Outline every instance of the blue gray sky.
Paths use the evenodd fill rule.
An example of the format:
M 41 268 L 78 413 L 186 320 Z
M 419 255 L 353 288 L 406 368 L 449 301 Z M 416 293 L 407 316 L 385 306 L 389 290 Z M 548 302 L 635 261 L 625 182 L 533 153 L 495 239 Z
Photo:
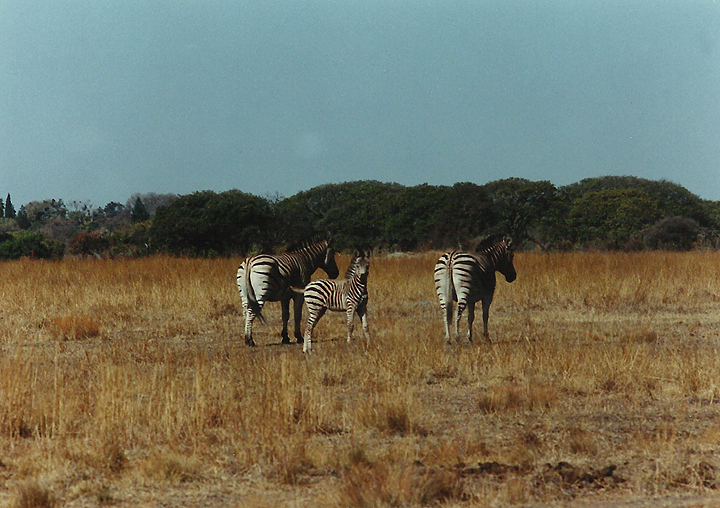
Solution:
M 708 0 L 342 0 L 1 0 L 0 5 L 0 196 L 10 191 L 15 205 L 47 198 L 88 201 L 99 207 L 111 201 L 125 202 L 134 192 L 189 193 L 194 191 L 240 189 L 251 194 L 288 196 L 324 183 L 371 179 L 411 184 L 451 185 L 459 181 L 482 183 L 512 176 L 564 185 L 592 176 L 627 175 L 674 181 L 705 199 L 720 200 L 720 1 Z

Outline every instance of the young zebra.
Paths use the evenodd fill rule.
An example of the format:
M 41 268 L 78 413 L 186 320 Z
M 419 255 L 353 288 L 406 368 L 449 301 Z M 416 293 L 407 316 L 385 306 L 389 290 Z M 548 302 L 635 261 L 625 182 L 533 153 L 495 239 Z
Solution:
M 348 332 L 347 341 L 350 342 L 354 326 L 354 314 L 357 313 L 360 318 L 365 336 L 369 342 L 370 337 L 367 319 L 367 304 L 368 300 L 367 281 L 369 270 L 369 252 L 356 253 L 345 275 L 345 280 L 337 280 L 319 279 L 308 284 L 304 290 L 305 300 L 309 313 L 304 339 L 303 352 L 310 352 L 312 332 L 317 323 L 327 310 L 346 312 Z
M 495 271 L 501 272 L 509 284 L 517 278 L 513 262 L 512 242 L 509 236 L 495 235 L 481 242 L 475 253 L 453 251 L 442 255 L 436 264 L 434 274 L 436 290 L 444 313 L 446 340 L 451 341 L 450 324 L 453 312 L 453 300 L 458 302 L 455 324 L 455 335 L 458 336 L 459 323 L 463 310 L 468 307 L 468 326 L 467 339 L 472 342 L 472 328 L 474 320 L 475 303 L 482 300 L 483 322 L 483 333 L 485 338 L 489 339 L 488 326 L 489 310 L 496 285 Z
M 322 268 L 330 278 L 336 278 L 340 273 L 335 261 L 335 253 L 328 239 L 326 239 L 306 246 L 298 250 L 277 255 L 262 254 L 250 257 L 244 260 L 237 272 L 237 282 L 242 301 L 245 324 L 245 340 L 248 345 L 255 346 L 252 336 L 252 323 L 257 316 L 264 321 L 261 311 L 265 302 L 281 301 L 283 326 L 282 333 L 282 343 L 286 344 L 290 342 L 288 334 L 289 302 L 292 297 L 294 305 L 295 330 L 294 334 L 299 344 L 304 342 L 299 328 L 302 317 L 303 296 L 290 290 L 290 287 L 303 287 L 307 285 L 312 275 L 318 268 Z

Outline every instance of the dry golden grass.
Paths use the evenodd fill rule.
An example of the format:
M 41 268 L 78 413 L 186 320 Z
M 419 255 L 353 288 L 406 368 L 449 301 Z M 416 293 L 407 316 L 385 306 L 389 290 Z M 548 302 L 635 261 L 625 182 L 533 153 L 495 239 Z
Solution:
M 240 299 L 234 281 L 239 259 L 201 260 L 162 257 L 122 261 L 6 262 L 0 269 L 0 506 L 197 505 L 326 507 L 554 505 L 633 502 L 633 506 L 710 505 L 720 503 L 720 252 L 632 253 L 517 254 L 518 280 L 510 285 L 500 280 L 490 315 L 491 342 L 446 344 L 431 273 L 438 253 L 372 258 L 369 282 L 371 343 L 366 344 L 360 332 L 348 346 L 343 314 L 330 313 L 317 324 L 313 355 L 302 355 L 301 346 L 280 346 L 280 305 L 266 305 L 268 324 L 255 326 L 256 349 L 244 346 Z

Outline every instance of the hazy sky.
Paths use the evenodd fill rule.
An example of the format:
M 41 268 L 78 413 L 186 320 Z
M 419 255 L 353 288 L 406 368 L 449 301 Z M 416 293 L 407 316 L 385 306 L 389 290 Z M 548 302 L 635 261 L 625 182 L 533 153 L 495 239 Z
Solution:
M 276 194 L 288 196 L 324 183 L 372 179 L 411 185 L 423 183 L 450 185 L 458 181 L 482 183 L 514 176 L 564 185 L 588 177 L 614 174 L 675 181 L 705 199 L 720 200 L 720 0 L 448 0 L 426 1 L 391 0 L 0 0 L 0 197 L 10 191 L 15 205 L 41 199 L 88 200 L 97 206 L 128 199 L 135 192 L 179 193 L 236 188 L 257 195 Z

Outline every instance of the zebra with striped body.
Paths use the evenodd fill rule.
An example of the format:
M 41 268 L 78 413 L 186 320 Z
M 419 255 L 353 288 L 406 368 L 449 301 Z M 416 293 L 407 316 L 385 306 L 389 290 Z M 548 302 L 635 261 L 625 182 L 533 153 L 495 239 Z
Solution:
M 335 251 L 330 245 L 330 241 L 326 239 L 306 246 L 298 250 L 277 255 L 262 254 L 250 257 L 244 260 L 237 272 L 237 282 L 242 301 L 245 324 L 245 340 L 248 345 L 255 346 L 252 336 L 252 323 L 257 316 L 264 321 L 261 311 L 265 302 L 281 301 L 283 326 L 282 333 L 282 344 L 291 343 L 288 334 L 289 306 L 290 298 L 294 301 L 295 336 L 299 344 L 303 342 L 300 326 L 302 316 L 303 294 L 290 291 L 290 287 L 306 287 L 313 273 L 319 268 L 323 269 L 329 277 L 335 278 L 340 274 L 335 259 Z
M 369 252 L 356 253 L 347 271 L 343 280 L 337 280 L 321 279 L 313 281 L 304 289 L 305 301 L 308 307 L 309 315 L 305 331 L 303 352 L 310 352 L 312 332 L 317 323 L 327 310 L 346 312 L 348 332 L 347 341 L 350 342 L 354 326 L 354 314 L 357 313 L 360 318 L 365 336 L 369 342 L 370 337 L 367 319 L 367 304 L 368 300 L 367 281 L 369 270 Z
M 442 255 L 436 264 L 434 274 L 436 290 L 444 313 L 446 340 L 451 341 L 450 324 L 453 313 L 453 300 L 458 302 L 455 323 L 455 335 L 458 336 L 459 321 L 466 306 L 468 310 L 468 326 L 467 339 L 472 342 L 472 328 L 474 320 L 475 302 L 482 301 L 483 323 L 484 338 L 489 339 L 488 326 L 489 311 L 496 285 L 495 271 L 502 273 L 509 284 L 517 278 L 513 262 L 512 242 L 509 236 L 496 235 L 483 240 L 474 253 L 454 251 Z

